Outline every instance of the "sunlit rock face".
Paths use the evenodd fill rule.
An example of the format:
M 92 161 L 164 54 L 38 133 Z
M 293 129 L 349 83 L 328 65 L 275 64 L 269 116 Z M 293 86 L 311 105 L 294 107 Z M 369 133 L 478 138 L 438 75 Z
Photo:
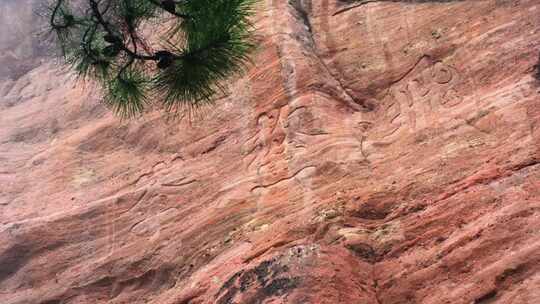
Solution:
M 100 105 L 100 97 L 92 84 L 75 83 L 74 76 L 46 62 L 17 78 L 0 82 L 0 303 L 119 303 L 188 304 L 201 303 L 362 303 L 385 304 L 420 303 L 540 303 L 540 86 L 533 76 L 540 51 L 540 4 L 537 0 L 415 1 L 261 0 L 255 20 L 260 36 L 260 46 L 247 73 L 230 82 L 230 93 L 193 120 L 169 121 L 155 110 L 133 121 L 120 121 Z M 2 15 L 13 1 L 2 1 Z

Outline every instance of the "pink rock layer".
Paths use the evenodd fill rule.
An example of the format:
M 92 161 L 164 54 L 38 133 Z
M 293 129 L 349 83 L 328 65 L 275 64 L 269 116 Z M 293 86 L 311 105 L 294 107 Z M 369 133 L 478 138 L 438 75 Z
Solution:
M 93 85 L 77 83 L 71 74 L 47 62 L 16 80 L 4 80 L 0 88 L 0 304 L 150 303 L 155 304 L 238 303 L 352 303 L 379 304 L 424 303 L 443 304 L 540 303 L 540 86 L 533 73 L 540 49 L 540 2 L 536 0 L 417 1 L 261 0 L 255 20 L 261 40 L 248 73 L 231 81 L 229 93 L 192 119 L 167 121 L 157 109 L 134 121 L 120 121 L 99 103 L 99 93 Z

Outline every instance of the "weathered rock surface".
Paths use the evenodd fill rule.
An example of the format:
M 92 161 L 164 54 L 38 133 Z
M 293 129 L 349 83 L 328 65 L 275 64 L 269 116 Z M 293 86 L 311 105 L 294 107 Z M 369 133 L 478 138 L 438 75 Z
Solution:
M 91 85 L 80 86 L 71 75 L 47 62 L 21 77 L 0 83 L 0 304 L 113 303 L 193 304 L 198 303 L 367 303 L 380 304 L 417 303 L 540 303 L 540 86 L 533 76 L 540 49 L 540 2 L 532 0 L 414 1 L 262 0 L 257 21 L 262 44 L 247 75 L 231 82 L 231 93 L 193 122 L 166 121 L 156 110 L 135 121 L 121 122 L 99 104 L 99 96 Z

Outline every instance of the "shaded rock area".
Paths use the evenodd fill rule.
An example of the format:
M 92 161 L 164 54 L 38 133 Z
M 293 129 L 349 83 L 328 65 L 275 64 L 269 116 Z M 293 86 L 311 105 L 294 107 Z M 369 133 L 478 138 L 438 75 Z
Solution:
M 120 121 L 101 105 L 98 90 L 91 84 L 77 83 L 75 77 L 47 61 L 20 75 L 0 80 L 0 304 L 152 303 L 157 304 L 234 303 L 296 303 L 435 304 L 540 303 L 540 86 L 535 76 L 540 50 L 540 3 L 536 0 L 414 1 L 261 0 L 255 20 L 262 41 L 246 74 L 231 81 L 230 93 L 193 121 L 169 121 L 155 110 L 134 121 Z
M 46 59 L 46 54 L 51 52 L 47 51 L 47 45 L 49 45 L 47 31 L 45 25 L 47 21 L 38 17 L 43 11 L 43 1 L 37 0 L 3 0 L 0 4 L 0 81 L 8 79 L 17 79 L 42 63 Z

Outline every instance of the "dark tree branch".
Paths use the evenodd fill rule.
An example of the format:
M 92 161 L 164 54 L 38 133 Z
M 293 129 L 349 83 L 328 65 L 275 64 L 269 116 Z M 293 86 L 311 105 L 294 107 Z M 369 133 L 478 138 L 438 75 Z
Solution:
M 173 15 L 177 17 L 185 19 L 189 19 L 190 17 L 190 16 L 183 14 L 177 13 L 174 8 L 172 8 L 166 7 L 163 3 L 158 0 L 148 0 L 148 1 L 164 10 Z
M 59 10 L 64 1 L 65 0 L 58 0 L 55 7 L 54 7 L 52 15 L 51 13 L 50 24 L 53 29 L 66 29 L 70 27 L 72 25 L 68 23 L 61 24 L 57 24 L 55 21 L 56 18 Z
M 93 14 L 97 21 L 103 28 L 107 33 L 109 35 L 119 38 L 109 26 L 109 22 L 105 21 L 99 9 L 98 3 L 94 0 L 88 0 Z M 156 61 L 160 59 L 154 55 L 152 56 L 140 54 L 137 53 L 128 48 L 123 42 L 118 41 L 117 44 L 120 48 L 128 54 L 128 56 L 132 57 L 136 59 L 150 61 Z

